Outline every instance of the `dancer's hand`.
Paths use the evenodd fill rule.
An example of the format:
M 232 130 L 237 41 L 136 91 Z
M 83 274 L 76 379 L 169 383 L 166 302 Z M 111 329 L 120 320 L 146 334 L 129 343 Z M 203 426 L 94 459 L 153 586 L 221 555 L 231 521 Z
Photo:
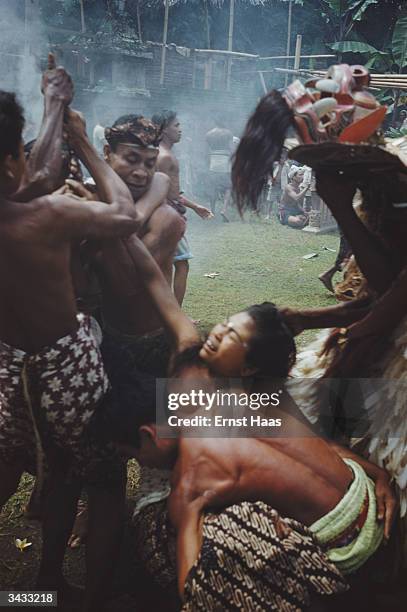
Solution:
M 398 507 L 398 500 L 393 487 L 391 484 L 389 475 L 385 470 L 378 468 L 379 472 L 377 477 L 375 480 L 375 491 L 377 503 L 377 519 L 383 523 L 385 540 L 389 540 L 391 529 L 397 513 Z
M 74 93 L 74 88 L 72 80 L 67 71 L 62 66 L 56 67 L 55 58 L 51 52 L 48 57 L 48 66 L 42 77 L 41 90 L 46 98 L 53 98 L 61 101 L 64 105 L 68 106 L 72 101 Z

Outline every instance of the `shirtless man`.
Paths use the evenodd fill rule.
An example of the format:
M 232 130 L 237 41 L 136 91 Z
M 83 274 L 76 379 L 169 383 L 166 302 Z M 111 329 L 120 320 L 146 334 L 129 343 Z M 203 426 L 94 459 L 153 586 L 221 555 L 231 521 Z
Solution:
M 160 143 L 159 154 L 157 162 L 157 169 L 162 172 L 168 175 L 170 179 L 170 189 L 168 195 L 169 200 L 182 212 L 186 212 L 184 207 L 190 208 L 203 219 L 209 219 L 214 216 L 208 209 L 192 201 L 181 195 L 180 186 L 180 171 L 178 161 L 173 151 L 173 146 L 181 140 L 182 133 L 180 123 L 174 111 L 163 111 L 152 116 L 152 122 L 162 128 L 162 139 Z M 192 257 L 186 236 L 184 236 L 178 246 L 174 259 L 175 274 L 173 283 L 174 293 L 180 305 L 182 305 L 186 290 L 188 273 L 189 273 L 189 261 Z
M 120 241 L 103 245 L 103 252 L 99 262 L 99 268 L 103 297 L 103 315 L 107 331 L 117 332 L 117 336 L 131 336 L 135 339 L 156 332 L 161 326 L 158 317 L 133 265 Z M 152 123 L 140 116 L 130 115 L 118 119 L 112 127 L 105 130 L 108 143 L 105 147 L 105 158 L 109 165 L 121 178 L 129 188 L 133 197 L 135 211 L 138 212 L 138 203 L 148 191 L 154 181 L 159 150 L 159 132 Z M 144 244 L 152 254 L 170 284 L 172 275 L 172 261 L 177 244 L 184 231 L 185 223 L 181 216 L 162 197 L 163 201 L 150 216 L 141 237 Z
M 308 215 L 303 209 L 301 205 L 304 201 L 305 195 L 309 188 L 308 184 L 301 188 L 301 184 L 303 180 L 303 173 L 301 168 L 292 168 L 289 175 L 289 181 L 282 194 L 279 209 L 279 217 L 282 224 L 298 229 L 302 229 L 308 223 Z
M 102 314 L 103 342 L 101 348 L 106 369 L 113 388 L 117 386 L 121 368 L 128 368 L 133 380 L 126 393 L 141 390 L 140 403 L 155 399 L 155 379 L 166 376 L 169 356 L 168 342 L 163 332 L 160 320 L 127 250 L 132 240 L 131 236 L 126 244 L 118 239 L 88 244 L 88 252 L 99 282 L 102 300 Z M 184 232 L 185 224 L 184 218 L 165 201 L 169 183 L 168 176 L 156 172 L 160 131 L 149 121 L 139 115 L 127 115 L 118 118 L 111 128 L 106 128 L 105 132 L 107 143 L 104 149 L 104 158 L 111 168 L 126 184 L 132 194 L 133 210 L 137 224 L 135 230 L 158 264 L 169 285 L 171 284 L 173 259 L 176 247 Z M 77 547 L 84 538 L 87 531 L 88 515 L 86 511 L 79 516 L 69 545 Z M 87 193 L 84 187 L 68 181 L 77 194 Z M 95 178 L 96 190 L 100 191 L 99 181 Z
M 38 480 L 47 486 L 43 509 L 43 548 L 37 588 L 45 590 L 63 590 L 62 565 L 66 542 L 71 530 L 81 483 L 77 473 L 81 469 L 83 433 L 105 392 L 108 384 L 99 352 L 90 330 L 89 318 L 77 314 L 70 270 L 71 242 L 85 237 L 104 238 L 128 236 L 138 224 L 132 219 L 133 207 L 129 190 L 98 156 L 87 141 L 85 128 L 70 112 L 68 129 L 77 136 L 77 155 L 103 187 L 101 194 L 109 205 L 101 202 L 86 203 L 64 195 L 51 195 L 20 203 L 14 196 L 22 193 L 21 180 L 26 174 L 21 136 L 24 124 L 23 112 L 12 93 L 0 92 L 0 131 L 2 135 L 0 149 L 0 284 L 3 290 L 0 305 L 0 508 L 16 490 L 23 471 L 36 471 Z M 43 82 L 45 105 L 55 105 L 54 115 L 45 127 L 45 139 L 62 141 L 63 118 L 72 99 L 73 89 L 70 77 L 61 68 L 46 72 Z M 87 609 L 91 609 L 96 597 L 96 608 L 100 609 L 98 596 L 103 597 L 103 584 L 109 569 L 96 563 L 89 570 L 87 578 Z M 115 533 L 120 529 L 108 509 L 109 499 L 103 507 Z M 55 176 L 59 176 L 62 159 L 59 154 L 59 164 L 54 165 Z M 94 535 L 90 545 L 90 558 L 96 542 Z M 45 142 L 42 134 L 38 144 Z M 115 507 L 116 520 L 120 516 Z
M 347 549 L 339 560 L 332 554 L 342 572 L 355 571 L 374 553 L 384 537 L 388 537 L 397 504 L 386 472 L 344 448 L 318 437 L 287 394 L 283 392 L 279 406 L 265 408 L 262 416 L 282 420 L 277 437 L 265 437 L 217 439 L 184 436 L 181 426 L 177 438 L 163 438 L 156 427 L 154 409 L 139 410 L 129 402 L 112 415 L 111 430 L 121 451 L 136 458 L 143 465 L 172 469 L 171 492 L 168 501 L 169 516 L 177 532 L 177 568 L 179 592 L 183 596 L 186 577 L 201 551 L 203 514 L 211 509 L 221 509 L 245 501 L 263 501 L 284 516 L 291 517 L 309 527 L 327 551 L 346 545 Z M 222 376 L 232 379 L 240 392 L 269 393 L 278 380 L 284 381 L 295 358 L 295 348 L 292 338 L 275 306 L 269 303 L 253 306 L 229 317 L 228 321 L 215 325 L 204 343 L 192 324 L 176 303 L 157 266 L 139 241 L 133 241 L 131 247 L 132 257 L 154 301 L 163 323 L 172 340 L 173 358 L 170 374 L 177 391 L 189 393 L 199 380 L 200 387 L 215 391 Z M 192 416 L 190 407 L 185 407 L 186 412 L 176 416 Z M 347 523 L 338 524 L 339 518 L 344 516 L 345 507 Z M 328 535 L 326 525 L 335 527 Z M 377 520 L 384 521 L 384 530 Z

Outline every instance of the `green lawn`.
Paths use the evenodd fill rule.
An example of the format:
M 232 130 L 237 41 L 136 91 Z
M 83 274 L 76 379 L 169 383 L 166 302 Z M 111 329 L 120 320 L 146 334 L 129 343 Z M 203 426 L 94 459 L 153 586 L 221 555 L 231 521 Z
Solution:
M 184 304 L 186 310 L 192 318 L 201 320 L 204 330 L 226 316 L 252 304 L 270 300 L 281 306 L 312 307 L 335 305 L 335 297 L 326 290 L 318 279 L 318 275 L 332 265 L 335 259 L 335 253 L 323 249 L 324 246 L 337 250 L 339 240 L 336 234 L 316 235 L 288 228 L 275 221 L 264 221 L 254 220 L 245 222 L 235 221 L 228 224 L 217 220 L 205 221 L 189 217 L 187 234 L 194 257 L 191 261 L 187 292 Z M 302 346 L 315 336 L 315 332 L 305 332 L 298 340 L 298 345 Z M 315 252 L 319 256 L 305 261 L 302 256 Z M 216 271 L 220 275 L 213 279 L 207 278 L 203 275 Z

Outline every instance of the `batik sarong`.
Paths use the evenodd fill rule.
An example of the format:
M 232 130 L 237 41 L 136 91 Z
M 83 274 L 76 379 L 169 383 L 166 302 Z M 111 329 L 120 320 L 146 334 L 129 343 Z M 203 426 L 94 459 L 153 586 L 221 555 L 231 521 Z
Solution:
M 35 472 L 39 444 L 48 459 L 60 462 L 64 467 L 84 463 L 84 433 L 109 385 L 98 346 L 91 331 L 90 320 L 86 315 L 78 314 L 78 330 L 57 340 L 54 345 L 44 348 L 35 355 L 10 346 L 0 341 L 0 459 L 6 463 L 18 463 L 28 471 Z
M 326 555 L 309 529 L 293 519 L 282 518 L 274 509 L 262 502 L 243 502 L 229 507 L 219 513 L 206 513 L 203 524 L 203 540 L 200 553 L 186 580 L 183 612 L 219 612 L 239 610 L 262 612 L 298 612 L 307 608 L 315 595 L 331 595 L 346 591 L 348 587 L 346 580 Z M 173 591 L 176 580 L 175 559 L 175 533 L 169 522 L 165 500 L 145 508 L 135 519 L 136 554 L 145 567 L 162 587 Z

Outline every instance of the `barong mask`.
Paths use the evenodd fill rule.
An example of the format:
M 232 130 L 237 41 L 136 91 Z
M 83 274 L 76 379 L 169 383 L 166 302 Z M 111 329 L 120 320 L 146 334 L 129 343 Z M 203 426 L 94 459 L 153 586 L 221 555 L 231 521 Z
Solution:
M 354 143 L 366 142 L 377 130 L 380 126 L 386 113 L 386 107 L 379 104 L 375 98 L 367 89 L 370 79 L 369 72 L 363 66 L 343 64 L 332 66 L 323 79 L 312 79 L 303 84 L 297 80 L 286 88 L 283 93 L 283 97 L 294 114 L 295 127 L 299 137 L 304 144 L 309 144 L 330 141 Z
M 113 147 L 119 144 L 126 144 L 148 148 L 157 149 L 162 138 L 162 131 L 161 127 L 157 126 L 147 119 L 140 116 L 131 121 L 105 129 L 105 137 L 109 145 Z
M 257 211 L 257 202 L 269 176 L 273 176 L 274 164 L 280 160 L 284 143 L 290 129 L 294 131 L 301 144 L 290 151 L 289 157 L 316 170 L 323 169 L 327 171 L 350 175 L 361 182 L 388 173 L 407 173 L 407 168 L 400 159 L 385 148 L 385 142 L 379 131 L 387 109 L 379 104 L 367 88 L 371 79 L 368 70 L 362 66 L 341 64 L 330 67 L 324 78 L 312 79 L 303 84 L 297 79 L 282 92 L 272 90 L 262 98 L 247 124 L 234 158 L 232 173 L 232 181 L 235 200 L 240 211 L 248 206 Z

